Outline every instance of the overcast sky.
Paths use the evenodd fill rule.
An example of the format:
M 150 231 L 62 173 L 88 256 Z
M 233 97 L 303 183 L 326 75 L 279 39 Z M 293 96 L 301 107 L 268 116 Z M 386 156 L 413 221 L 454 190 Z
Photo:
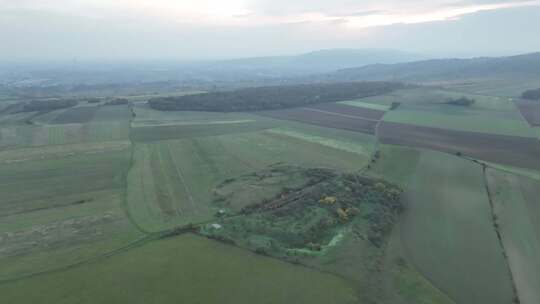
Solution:
M 332 48 L 391 48 L 438 56 L 501 55 L 540 51 L 540 0 L 264 0 L 0 0 L 0 61 L 77 59 L 208 59 L 289 54 Z

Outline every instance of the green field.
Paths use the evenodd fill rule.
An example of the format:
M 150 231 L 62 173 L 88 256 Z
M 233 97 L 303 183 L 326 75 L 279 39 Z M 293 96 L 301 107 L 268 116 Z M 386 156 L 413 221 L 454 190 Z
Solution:
M 443 86 L 449 90 L 453 90 L 465 92 L 469 92 L 475 94 L 481 94 L 497 96 L 512 97 L 517 97 L 527 90 L 538 87 L 540 80 L 538 77 L 530 76 L 525 77 L 517 75 L 514 77 L 498 77 L 496 76 L 491 79 L 472 79 L 455 83 L 438 83 L 437 85 Z
M 514 298 L 514 285 L 522 304 L 540 302 L 536 286 L 540 284 L 538 206 L 539 172 L 488 163 L 487 178 L 494 210 L 491 206 L 481 165 L 456 156 L 413 148 L 379 144 L 373 135 L 268 118 L 248 113 L 164 112 L 153 110 L 141 101 L 149 97 L 140 95 L 130 106 L 99 106 L 81 104 L 82 109 L 0 116 L 0 303 L 253 303 L 510 304 Z M 527 125 L 510 99 L 456 92 L 457 88 L 421 87 L 341 103 L 386 112 L 394 101 L 402 104 L 386 114 L 384 120 L 447 129 L 533 137 L 540 133 Z M 407 204 L 403 213 L 386 205 L 379 195 L 393 195 L 396 188 L 395 200 Z M 464 96 L 477 100 L 471 107 L 445 105 L 446 100 Z M 338 205 L 321 205 L 333 197 Z M 326 175 L 332 178 L 318 180 L 306 172 L 318 177 Z M 398 187 L 406 190 L 400 201 Z M 189 226 L 196 235 L 181 229 Z
M 353 144 L 336 139 L 314 137 L 297 129 L 292 136 L 288 133 L 267 131 L 216 136 L 190 138 L 170 141 L 164 141 L 147 144 L 135 144 L 134 166 L 129 174 L 128 189 L 129 205 L 135 218 L 146 229 L 154 231 L 173 226 L 210 220 L 219 208 L 212 205 L 213 198 L 212 190 L 225 180 L 256 172 L 274 164 L 283 162 L 291 165 L 305 167 L 326 167 L 346 171 L 358 170 L 369 161 L 370 142 Z
M 404 105 L 395 110 L 388 112 L 384 117 L 385 121 L 454 130 L 486 133 L 515 136 L 533 137 L 534 135 L 526 121 L 522 118 L 517 109 L 506 111 L 483 110 L 449 105 Z
M 341 104 L 359 107 L 363 108 L 374 109 L 372 110 L 388 111 L 390 108 L 390 106 L 383 104 L 372 103 L 364 102 L 363 99 L 346 101 L 338 102 Z
M 420 156 L 416 170 L 412 177 L 406 193 L 407 208 L 402 225 L 403 233 L 402 238 L 408 257 L 424 276 L 458 303 L 511 303 L 514 296 L 509 271 L 494 229 L 489 201 L 486 191 L 481 167 L 456 157 L 434 152 L 423 151 Z
M 344 280 L 335 276 L 288 264 L 253 254 L 234 247 L 190 235 L 176 238 L 154 242 L 96 263 L 87 264 L 65 271 L 0 285 L 0 302 L 5 303 L 146 303 L 307 303 L 357 303 L 356 291 Z
M 479 132 L 506 135 L 532 137 L 534 133 L 519 112 L 512 99 L 503 97 L 480 95 L 441 89 L 434 87 L 422 87 L 410 89 L 399 90 L 390 94 L 365 98 L 350 102 L 344 102 L 348 104 L 383 110 L 389 107 L 392 103 L 397 102 L 401 104 L 397 109 L 387 112 L 384 117 L 384 121 L 455 130 Z M 470 106 L 458 106 L 445 104 L 449 99 L 464 97 L 475 99 L 475 103 Z
M 540 182 L 506 173 L 494 170 L 488 170 L 488 179 L 497 217 L 498 228 L 502 237 L 521 303 L 540 303 L 540 293 L 537 287 L 540 286 L 540 261 L 537 257 L 540 253 L 540 221 L 540 206 L 537 201 L 540 193 Z
M 111 142 L 106 143 L 9 150 L 0 153 L 0 195 L 2 199 L 0 205 L 0 236 L 2 240 L 2 249 L 0 253 L 1 280 L 43 271 L 78 262 L 120 247 L 140 237 L 140 233 L 134 228 L 126 217 L 123 207 L 125 196 L 125 177 L 129 165 L 130 147 L 129 142 Z
M 132 123 L 134 127 L 146 126 L 180 124 L 187 124 L 204 123 L 208 124 L 214 122 L 218 122 L 256 120 L 263 119 L 259 117 L 245 113 L 220 113 L 204 112 L 182 111 L 159 111 L 151 109 L 145 104 L 143 104 L 134 106 L 134 111 L 136 115 Z
M 380 145 L 380 159 L 374 164 L 371 167 L 367 172 L 368 175 L 386 179 L 401 186 L 403 189 L 407 189 L 411 179 L 411 177 L 418 165 L 417 165 L 422 151 L 411 148 L 389 145 L 384 145 Z
M 395 91 L 389 94 L 360 99 L 357 101 L 364 103 L 373 104 L 377 106 L 389 106 L 394 102 L 398 102 L 404 105 L 414 105 L 418 106 L 439 105 L 443 104 L 449 100 L 455 98 L 465 97 L 474 99 L 475 103 L 467 108 L 478 110 L 507 111 L 514 111 L 515 107 L 512 101 L 508 97 L 494 96 L 489 94 L 485 95 L 479 94 L 472 94 L 465 91 L 460 91 L 456 89 L 445 89 L 435 86 L 424 86 L 426 87 L 412 88 Z

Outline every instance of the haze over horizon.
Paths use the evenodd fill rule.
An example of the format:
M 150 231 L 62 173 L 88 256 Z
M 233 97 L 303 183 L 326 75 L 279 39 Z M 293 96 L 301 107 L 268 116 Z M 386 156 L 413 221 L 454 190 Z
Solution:
M 14 1 L 0 0 L 0 39 L 10 42 L 0 48 L 0 62 L 67 60 L 156 60 L 188 60 L 219 59 L 297 54 L 321 49 L 356 48 L 397 49 L 433 57 L 499 56 L 540 51 L 540 42 L 535 32 L 540 26 L 540 0 L 511 1 L 499 0 L 423 0 L 401 1 L 392 0 L 340 1 L 321 0 L 306 1 L 231 0 L 227 1 L 121 0 L 116 1 L 64 0 L 34 0 Z

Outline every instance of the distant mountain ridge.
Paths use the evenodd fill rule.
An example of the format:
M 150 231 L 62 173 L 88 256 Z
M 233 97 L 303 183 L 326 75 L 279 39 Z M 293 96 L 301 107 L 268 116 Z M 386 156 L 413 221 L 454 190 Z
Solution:
M 378 64 L 355 68 L 342 69 L 332 74 L 330 77 L 342 80 L 372 80 L 419 81 L 447 81 L 465 79 L 495 77 L 507 77 L 511 76 L 522 77 L 540 77 L 540 52 L 506 57 L 485 57 L 466 59 L 435 59 L 405 63 L 391 64 Z
M 250 69 L 268 69 L 287 70 L 310 71 L 318 72 L 325 71 L 329 72 L 341 69 L 377 64 L 390 64 L 417 61 L 427 59 L 422 55 L 403 51 L 387 49 L 325 49 L 297 55 L 287 56 L 257 57 L 218 61 L 211 63 L 218 66 L 231 67 L 239 67 L 243 66 Z

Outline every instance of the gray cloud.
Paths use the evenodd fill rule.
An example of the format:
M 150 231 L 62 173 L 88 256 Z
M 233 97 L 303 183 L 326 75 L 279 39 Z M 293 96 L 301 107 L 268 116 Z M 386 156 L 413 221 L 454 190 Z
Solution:
M 138 11 L 122 10 L 107 6 L 105 0 L 96 0 L 84 12 L 76 5 L 62 7 L 59 1 L 39 1 L 41 5 L 33 6 L 36 0 L 12 1 L 0 0 L 0 41 L 4 42 L 0 48 L 0 61 L 20 60 L 87 59 L 171 59 L 194 58 L 223 58 L 288 54 L 327 48 L 393 48 L 432 54 L 450 55 L 454 54 L 487 55 L 515 53 L 540 50 L 540 7 L 502 9 L 466 15 L 456 20 L 404 25 L 400 24 L 369 28 L 347 28 L 349 17 L 362 17 L 391 12 L 403 12 L 414 10 L 502 2 L 477 0 L 463 1 L 428 0 L 402 1 L 383 0 L 351 1 L 344 0 L 328 1 L 323 0 L 275 1 L 260 0 L 248 2 L 248 13 L 230 16 L 235 20 L 249 23 L 214 24 L 206 22 L 187 22 L 173 18 L 161 18 Z M 322 20 L 276 18 L 277 22 L 255 22 L 250 25 L 251 20 L 273 16 L 288 16 L 315 11 L 320 12 L 329 17 Z M 89 3 L 89 0 L 73 0 L 73 3 Z

